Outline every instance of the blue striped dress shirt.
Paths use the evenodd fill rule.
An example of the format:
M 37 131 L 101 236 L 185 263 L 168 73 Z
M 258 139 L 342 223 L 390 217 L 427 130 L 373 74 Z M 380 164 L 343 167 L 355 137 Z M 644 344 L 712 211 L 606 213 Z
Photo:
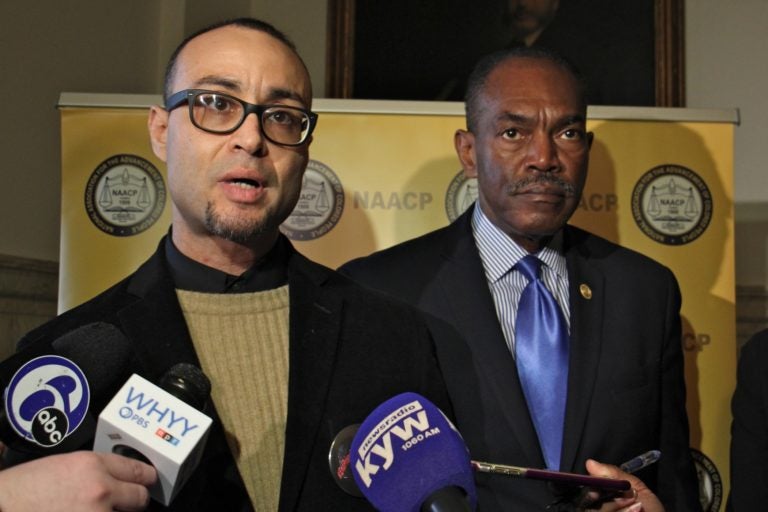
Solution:
M 494 300 L 497 315 L 509 350 L 514 357 L 514 328 L 517 309 L 521 294 L 528 281 L 520 272 L 512 269 L 517 262 L 529 253 L 516 243 L 489 220 L 480 207 L 479 203 L 475 203 L 472 221 L 473 234 L 484 269 L 486 278 Z M 568 280 L 565 258 L 561 253 L 562 243 L 562 230 L 555 235 L 550 243 L 535 255 L 544 263 L 541 268 L 541 278 L 547 288 L 554 296 L 562 311 L 570 333 L 570 322 Z

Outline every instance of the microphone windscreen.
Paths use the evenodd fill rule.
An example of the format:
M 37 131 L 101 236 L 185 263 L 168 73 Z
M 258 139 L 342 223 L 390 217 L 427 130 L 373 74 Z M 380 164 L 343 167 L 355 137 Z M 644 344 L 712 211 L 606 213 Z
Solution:
M 113 325 L 105 322 L 87 324 L 67 333 L 53 341 L 51 345 L 55 353 L 72 361 L 79 366 L 87 378 L 92 396 L 97 402 L 101 398 L 111 398 L 118 386 L 126 380 L 130 373 L 129 361 L 133 352 L 131 343 L 125 335 Z
M 192 364 L 182 362 L 174 365 L 162 376 L 160 383 L 160 387 L 199 411 L 203 411 L 211 392 L 211 385 L 210 381 L 200 368 Z
M 370 502 L 381 512 L 418 512 L 427 499 L 438 490 L 453 487 L 462 489 L 473 509 L 476 504 L 476 492 L 468 450 L 458 431 L 439 409 L 424 397 L 414 393 L 403 393 L 386 401 L 374 410 L 361 425 L 351 445 L 353 474 L 359 488 Z
M 112 324 L 97 322 L 79 327 L 50 342 L 43 341 L 30 345 L 3 363 L 3 416 L 0 420 L 0 435 L 7 446 L 16 452 L 14 462 L 20 462 L 29 456 L 42 455 L 82 449 L 92 441 L 95 428 L 95 420 L 91 410 L 95 406 L 103 406 L 124 380 L 129 372 L 132 350 L 129 339 Z M 12 460 L 6 456 L 6 464 Z

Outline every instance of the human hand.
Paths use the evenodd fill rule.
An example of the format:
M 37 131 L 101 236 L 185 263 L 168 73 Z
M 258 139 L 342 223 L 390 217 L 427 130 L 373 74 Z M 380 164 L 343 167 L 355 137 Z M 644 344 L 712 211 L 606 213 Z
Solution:
M 156 471 L 152 466 L 133 459 L 114 454 L 81 451 L 44 457 L 0 471 L 0 509 L 4 512 L 27 512 L 44 510 L 50 512 L 68 511 L 97 512 L 110 512 L 114 510 L 129 512 L 145 510 L 149 502 L 148 486 L 152 485 L 157 479 Z
M 581 510 L 598 510 L 602 512 L 664 512 L 664 507 L 656 496 L 640 479 L 633 475 L 622 471 L 616 466 L 602 463 L 590 459 L 585 463 L 589 475 L 626 480 L 631 483 L 631 490 L 620 494 L 604 495 L 594 491 L 589 492 L 585 495 L 585 499 L 582 503 Z

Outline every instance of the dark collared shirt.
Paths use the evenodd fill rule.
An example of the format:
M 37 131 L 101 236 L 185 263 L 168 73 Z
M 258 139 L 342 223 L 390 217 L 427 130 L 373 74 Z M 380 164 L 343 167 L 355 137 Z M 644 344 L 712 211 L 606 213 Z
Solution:
M 235 276 L 202 264 L 182 254 L 173 244 L 170 233 L 166 238 L 165 247 L 166 257 L 174 283 L 178 289 L 207 293 L 248 293 L 273 289 L 287 284 L 287 263 L 290 252 L 290 245 L 283 235 L 279 237 L 274 247 L 259 261 L 241 275 Z

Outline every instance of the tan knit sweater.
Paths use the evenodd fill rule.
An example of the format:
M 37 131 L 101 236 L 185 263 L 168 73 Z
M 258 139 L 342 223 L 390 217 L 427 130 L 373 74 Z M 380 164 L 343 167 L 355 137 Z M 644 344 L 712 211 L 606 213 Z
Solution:
M 287 413 L 289 313 L 288 285 L 264 292 L 237 294 L 213 294 L 177 290 L 177 294 L 203 370 L 212 382 L 212 396 L 226 431 L 229 444 L 255 509 L 269 511 L 278 509 Z

